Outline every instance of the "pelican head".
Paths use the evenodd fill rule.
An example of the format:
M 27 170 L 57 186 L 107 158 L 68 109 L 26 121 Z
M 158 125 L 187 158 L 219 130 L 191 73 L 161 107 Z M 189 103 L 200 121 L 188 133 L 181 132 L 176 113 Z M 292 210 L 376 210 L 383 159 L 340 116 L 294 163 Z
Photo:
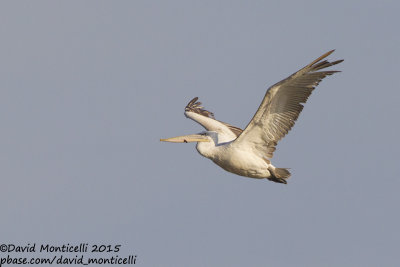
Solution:
M 168 142 L 181 143 L 197 142 L 196 148 L 199 153 L 205 157 L 212 159 L 214 155 L 214 151 L 216 148 L 218 144 L 218 133 L 215 131 L 204 131 L 200 133 L 182 136 L 175 137 L 164 139 L 160 139 L 160 141 Z

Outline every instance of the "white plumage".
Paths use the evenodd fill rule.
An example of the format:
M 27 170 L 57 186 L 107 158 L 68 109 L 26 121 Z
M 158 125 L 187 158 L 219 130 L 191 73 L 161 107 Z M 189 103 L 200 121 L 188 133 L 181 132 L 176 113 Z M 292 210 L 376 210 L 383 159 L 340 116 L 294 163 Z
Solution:
M 330 55 L 334 50 L 326 53 L 292 75 L 270 87 L 267 91 L 261 104 L 251 121 L 244 130 L 226 123 L 216 120 L 213 114 L 202 107 L 197 97 L 191 100 L 185 108 L 185 116 L 202 125 L 207 131 L 198 134 L 174 137 L 160 140 L 170 142 L 198 142 L 196 148 L 201 155 L 208 158 L 227 171 L 243 176 L 255 178 L 266 178 L 274 182 L 287 183 L 286 179 L 290 177 L 290 172 L 284 168 L 277 168 L 271 164 L 270 160 L 277 144 L 292 128 L 310 94 L 323 78 L 339 71 L 319 71 L 344 61 L 340 60 L 330 62 L 323 59 Z

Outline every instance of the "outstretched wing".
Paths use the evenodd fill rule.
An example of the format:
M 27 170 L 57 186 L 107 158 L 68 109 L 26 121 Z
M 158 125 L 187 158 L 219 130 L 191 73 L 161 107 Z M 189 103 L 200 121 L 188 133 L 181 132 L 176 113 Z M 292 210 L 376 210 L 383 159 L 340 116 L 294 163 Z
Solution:
M 237 138 L 241 134 L 243 130 L 237 127 L 231 125 L 227 123 L 216 120 L 213 113 L 204 109 L 201 102 L 197 102 L 198 98 L 199 97 L 195 97 L 189 102 L 185 108 L 185 116 L 195 121 L 204 127 L 207 131 L 215 131 L 220 133 L 220 138 L 219 142 L 226 142 L 231 141 Z
M 337 64 L 344 60 L 339 60 L 332 62 L 323 59 L 330 55 L 334 50 L 326 53 L 292 75 L 270 87 L 267 91 L 265 96 L 259 108 L 250 122 L 241 134 L 231 145 L 240 146 L 244 145 L 250 146 L 262 155 L 268 158 L 272 158 L 277 142 L 287 134 L 293 126 L 303 108 L 303 103 L 305 103 L 312 92 L 322 79 L 339 71 L 318 71 Z

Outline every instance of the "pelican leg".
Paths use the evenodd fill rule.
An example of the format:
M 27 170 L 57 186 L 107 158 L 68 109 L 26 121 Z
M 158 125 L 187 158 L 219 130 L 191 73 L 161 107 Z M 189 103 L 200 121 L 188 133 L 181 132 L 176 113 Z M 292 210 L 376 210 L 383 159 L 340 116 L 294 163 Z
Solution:
M 290 173 L 287 169 L 283 168 L 269 168 L 268 170 L 270 171 L 271 175 L 271 177 L 267 178 L 268 180 L 279 183 L 287 184 L 286 178 L 287 179 L 289 178 L 291 174 Z

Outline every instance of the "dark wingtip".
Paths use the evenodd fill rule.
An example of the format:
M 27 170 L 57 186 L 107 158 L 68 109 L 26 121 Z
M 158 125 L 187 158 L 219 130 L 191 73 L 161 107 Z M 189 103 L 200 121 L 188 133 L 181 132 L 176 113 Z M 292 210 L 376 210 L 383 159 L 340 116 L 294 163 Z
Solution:
M 198 99 L 198 97 L 195 97 L 191 100 L 190 100 L 186 107 L 192 106 Z
M 210 118 L 214 119 L 214 114 L 211 112 L 204 109 L 201 102 L 198 102 L 198 97 L 195 97 L 189 102 L 185 108 L 185 112 L 193 112 Z

